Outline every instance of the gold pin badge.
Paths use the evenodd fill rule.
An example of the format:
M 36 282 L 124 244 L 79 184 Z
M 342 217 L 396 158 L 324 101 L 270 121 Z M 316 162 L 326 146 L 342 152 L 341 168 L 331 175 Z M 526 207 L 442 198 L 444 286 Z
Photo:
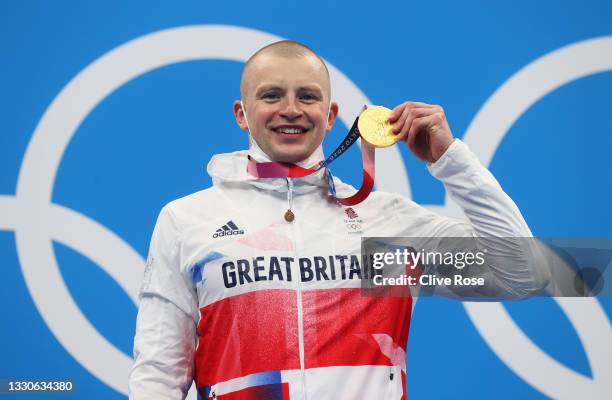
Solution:
M 289 209 L 285 212 L 284 217 L 287 222 L 292 222 L 295 218 L 295 216 L 293 212 Z

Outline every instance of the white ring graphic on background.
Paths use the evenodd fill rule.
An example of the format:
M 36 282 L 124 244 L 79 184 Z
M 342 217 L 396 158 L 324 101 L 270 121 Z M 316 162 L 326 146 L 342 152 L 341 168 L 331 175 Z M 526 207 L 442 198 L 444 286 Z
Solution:
M 78 251 L 101 267 L 121 286 L 135 303 L 145 261 L 125 241 L 103 226 L 79 213 L 51 203 L 52 191 L 58 167 L 67 145 L 84 119 L 104 99 L 123 84 L 154 69 L 180 62 L 196 60 L 219 59 L 243 62 L 258 49 L 282 38 L 259 31 L 238 27 L 218 25 L 203 25 L 176 28 L 153 33 L 133 40 L 107 53 L 88 66 L 69 82 L 52 102 L 35 129 L 25 154 L 18 179 L 16 197 L 0 196 L 0 207 L 7 211 L 7 219 L 0 222 L 0 229 L 15 229 L 17 252 L 26 284 L 36 306 L 46 324 L 63 346 L 80 364 L 106 384 L 122 393 L 127 394 L 127 377 L 133 361 L 105 339 L 79 310 L 62 279 L 54 253 L 51 240 L 56 240 Z M 329 63 L 333 92 L 343 105 L 339 116 L 345 126 L 349 126 L 364 104 L 369 104 L 369 100 L 348 78 Z M 377 168 L 385 175 L 394 180 L 379 180 L 379 186 L 392 184 L 396 190 L 406 195 L 410 194 L 407 177 L 399 150 L 382 152 Z

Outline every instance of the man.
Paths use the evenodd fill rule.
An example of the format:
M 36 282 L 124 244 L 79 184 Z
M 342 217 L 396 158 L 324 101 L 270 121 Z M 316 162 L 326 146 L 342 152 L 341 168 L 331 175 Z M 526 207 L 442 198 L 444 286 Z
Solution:
M 241 101 L 235 101 L 234 112 L 238 125 L 250 134 L 250 150 L 214 156 L 208 166 L 214 187 L 172 202 L 162 209 L 154 231 L 141 295 L 134 348 L 135 362 L 130 378 L 130 399 L 183 399 L 193 379 L 202 398 L 237 399 L 401 399 L 406 394 L 405 355 L 412 301 L 410 297 L 366 297 L 361 294 L 360 236 L 419 236 L 523 237 L 532 235 L 515 205 L 462 142 L 453 138 L 441 107 L 411 101 L 396 106 L 389 119 L 396 134 L 445 186 L 471 222 L 465 223 L 436 215 L 398 195 L 374 191 L 364 202 L 347 209 L 330 200 L 324 169 L 303 178 L 256 178 L 247 172 L 247 155 L 256 162 L 286 162 L 309 168 L 323 160 L 322 141 L 338 115 L 338 105 L 331 101 L 329 74 L 322 60 L 305 45 L 284 40 L 261 49 L 245 64 L 241 82 Z M 525 297 L 544 287 L 548 276 L 520 258 L 495 264 L 489 285 L 504 297 Z M 356 190 L 336 179 L 335 184 L 339 198 Z M 346 218 L 359 220 L 359 234 L 347 227 Z

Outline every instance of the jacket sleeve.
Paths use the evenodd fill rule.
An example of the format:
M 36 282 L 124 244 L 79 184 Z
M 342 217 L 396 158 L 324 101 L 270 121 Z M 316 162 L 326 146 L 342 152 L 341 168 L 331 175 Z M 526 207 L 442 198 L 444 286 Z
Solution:
M 485 287 L 475 293 L 462 293 L 460 297 L 465 299 L 482 296 L 489 298 L 523 298 L 536 293 L 548 284 L 550 277 L 550 271 L 537 242 L 532 238 L 532 234 L 518 208 L 492 175 L 462 141 L 456 139 L 438 161 L 428 166 L 430 173 L 443 183 L 450 197 L 461 209 L 467 218 L 467 222 L 440 216 L 431 219 L 430 228 L 425 230 L 430 237 L 473 237 L 477 247 L 470 250 L 475 251 L 486 249 L 487 253 L 485 268 L 480 272 L 485 279 Z M 435 292 L 452 296 L 462 291 L 439 291 Z
M 194 287 L 190 284 L 190 279 L 180 271 L 180 247 L 179 232 L 171 212 L 167 205 L 159 215 L 151 241 L 150 249 L 142 286 L 139 295 L 139 305 L 134 342 L 134 363 L 129 379 L 129 398 L 134 400 L 147 399 L 185 399 L 193 380 L 197 313 L 197 306 Z

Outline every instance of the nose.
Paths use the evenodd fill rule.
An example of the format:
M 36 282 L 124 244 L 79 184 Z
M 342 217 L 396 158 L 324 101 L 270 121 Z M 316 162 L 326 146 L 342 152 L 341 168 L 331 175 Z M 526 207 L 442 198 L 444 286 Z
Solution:
M 279 115 L 288 119 L 293 120 L 299 118 L 303 113 L 298 102 L 296 97 L 292 96 L 286 96 L 281 105 L 281 108 L 279 112 Z

